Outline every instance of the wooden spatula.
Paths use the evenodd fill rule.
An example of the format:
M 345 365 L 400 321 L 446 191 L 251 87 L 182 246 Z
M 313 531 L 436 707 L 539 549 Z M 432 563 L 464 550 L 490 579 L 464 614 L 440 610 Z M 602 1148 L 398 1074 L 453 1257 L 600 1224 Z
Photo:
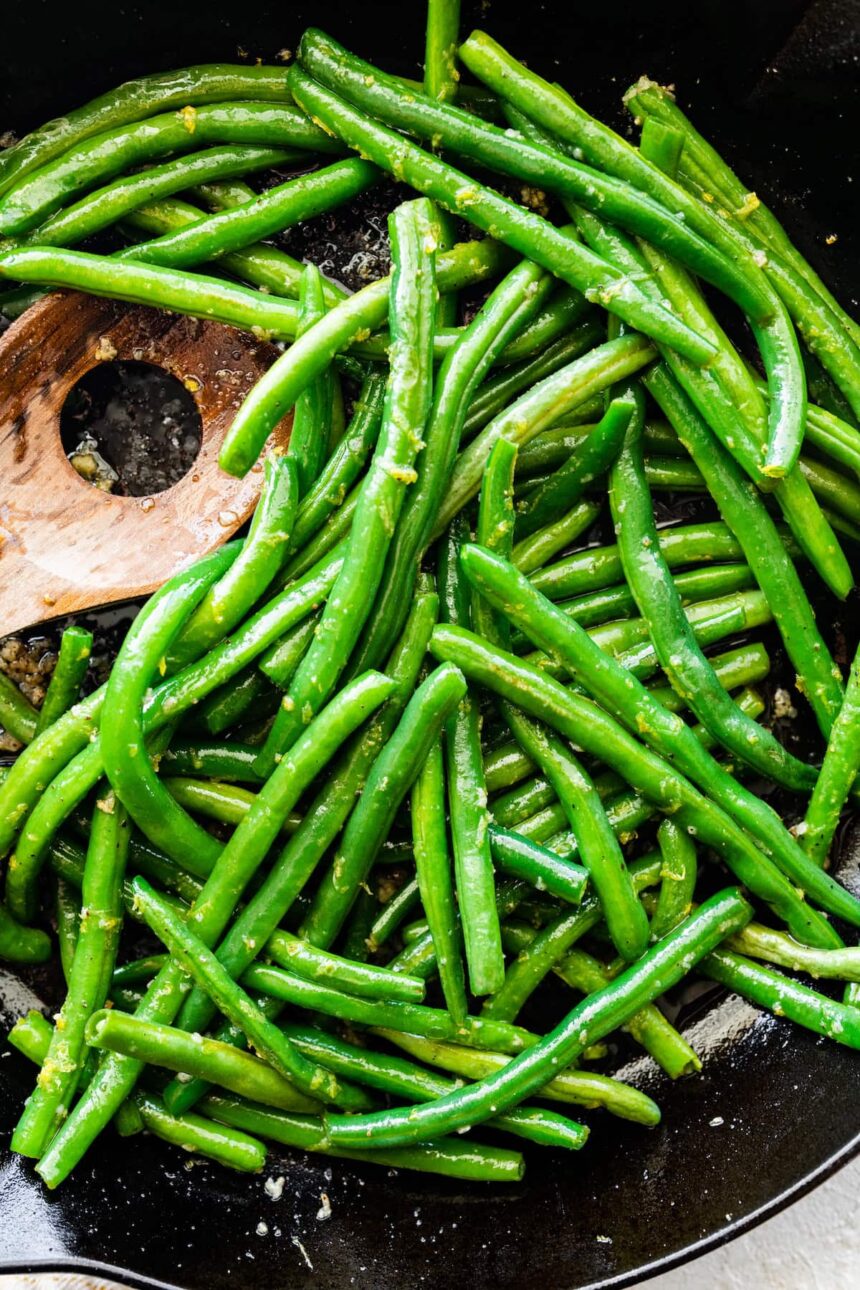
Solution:
M 261 462 L 241 481 L 222 472 L 216 464 L 220 445 L 243 397 L 277 355 L 273 346 L 222 325 L 73 293 L 57 293 L 32 306 L 0 339 L 0 637 L 50 618 L 150 593 L 174 573 L 229 538 L 249 515 L 258 497 L 262 475 Z M 149 498 L 110 495 L 84 481 L 67 459 L 60 439 L 60 413 L 69 392 L 86 372 L 106 359 L 133 360 L 155 364 L 184 382 L 195 398 L 203 424 L 200 452 L 190 472 L 172 487 Z M 275 438 L 285 444 L 289 428 L 285 420 Z

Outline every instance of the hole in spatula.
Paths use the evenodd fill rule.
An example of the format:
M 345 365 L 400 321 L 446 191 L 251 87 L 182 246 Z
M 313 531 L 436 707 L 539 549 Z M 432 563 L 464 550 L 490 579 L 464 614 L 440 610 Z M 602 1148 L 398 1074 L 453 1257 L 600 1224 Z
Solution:
M 147 496 L 163 492 L 188 474 L 200 450 L 202 429 L 200 416 L 192 393 L 186 384 L 158 366 L 138 361 L 107 361 L 87 372 L 69 393 L 61 413 L 60 430 L 63 447 L 72 465 L 87 483 L 116 495 Z

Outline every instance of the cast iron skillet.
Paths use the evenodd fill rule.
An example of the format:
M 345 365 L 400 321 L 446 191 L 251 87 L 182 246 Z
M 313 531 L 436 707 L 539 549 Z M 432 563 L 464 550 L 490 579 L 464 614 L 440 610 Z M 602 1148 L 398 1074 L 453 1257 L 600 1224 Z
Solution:
M 705 1060 L 704 1074 L 670 1086 L 645 1059 L 635 1074 L 664 1107 L 663 1127 L 649 1131 L 603 1117 L 581 1157 L 534 1155 L 521 1187 L 485 1189 L 305 1158 L 272 1156 L 270 1174 L 286 1178 L 282 1198 L 273 1203 L 260 1180 L 197 1163 L 146 1137 L 122 1142 L 108 1132 L 87 1164 L 54 1196 L 5 1148 L 33 1074 L 13 1053 L 0 1063 L 0 1270 L 91 1268 L 139 1285 L 168 1285 L 200 1290 L 350 1286 L 591 1287 L 628 1284 L 727 1240 L 810 1188 L 860 1149 L 857 1056 L 731 999 L 686 1008 L 680 1019 Z M 852 40 L 858 31 L 856 3 L 845 0 L 808 4 L 801 0 L 652 0 L 648 3 L 492 2 L 464 5 L 466 22 L 482 23 L 542 73 L 562 79 L 597 114 L 620 122 L 619 93 L 642 72 L 679 85 L 684 103 L 748 179 L 761 185 L 804 251 L 850 306 L 857 293 L 855 183 L 848 182 L 854 148 Z M 5 8 L 0 56 L 0 126 L 22 130 L 133 75 L 190 62 L 235 58 L 237 46 L 266 59 L 294 45 L 305 24 L 314 22 L 390 68 L 417 75 L 424 5 L 403 3 L 236 4 L 236 0 L 134 4 L 88 0 L 60 7 L 31 0 Z M 0 976 L 0 1011 L 16 1013 L 36 1001 L 13 978 Z M 321 1191 L 331 1199 L 331 1219 L 317 1219 Z M 850 838 L 843 846 L 842 870 L 852 869 Z

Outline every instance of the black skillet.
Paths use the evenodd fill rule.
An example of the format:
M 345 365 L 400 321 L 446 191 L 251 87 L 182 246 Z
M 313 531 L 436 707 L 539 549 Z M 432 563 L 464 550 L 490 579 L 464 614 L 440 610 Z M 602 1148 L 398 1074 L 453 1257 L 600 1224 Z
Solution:
M 725 1241 L 800 1195 L 856 1153 L 860 1145 L 857 1056 L 728 998 L 686 1006 L 680 1018 L 705 1060 L 704 1074 L 671 1086 L 644 1060 L 635 1075 L 664 1108 L 663 1126 L 649 1131 L 605 1118 L 595 1123 L 591 1144 L 579 1158 L 534 1155 L 522 1186 L 494 1190 L 274 1154 L 268 1174 L 286 1179 L 281 1200 L 269 1199 L 262 1178 L 247 1179 L 185 1158 L 147 1137 L 121 1142 L 108 1133 L 88 1161 L 56 1195 L 49 1195 L 7 1150 L 8 1138 L 33 1074 L 13 1053 L 0 1063 L 0 1271 L 69 1268 L 98 1270 L 139 1285 L 167 1284 L 201 1290 L 350 1286 L 589 1287 L 628 1284 Z M 856 146 L 857 0 L 696 0 L 523 3 L 465 3 L 465 23 L 484 25 L 539 71 L 562 80 L 597 114 L 621 124 L 620 93 L 641 72 L 677 84 L 684 104 L 747 178 L 766 192 L 804 252 L 851 308 L 858 292 L 856 214 L 860 175 Z M 265 59 L 295 45 L 303 26 L 312 21 L 391 69 L 418 75 L 424 5 L 419 3 L 236 4 L 236 0 L 134 4 L 80 0 L 73 7 L 31 0 L 4 6 L 0 60 L 0 128 L 24 129 L 133 75 L 186 63 L 234 58 L 238 47 Z M 33 1001 L 22 986 L 0 975 L 0 1012 L 16 1013 Z M 853 886 L 856 880 L 850 839 L 843 844 L 842 867 Z M 330 1197 L 331 1219 L 318 1219 L 322 1191 Z

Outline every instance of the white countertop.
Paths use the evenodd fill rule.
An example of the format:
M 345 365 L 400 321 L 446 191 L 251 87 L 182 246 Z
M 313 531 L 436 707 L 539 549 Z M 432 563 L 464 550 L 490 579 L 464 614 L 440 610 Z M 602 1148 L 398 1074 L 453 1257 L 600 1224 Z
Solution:
M 860 1280 L 860 1159 L 844 1169 L 787 1210 L 738 1239 L 697 1261 L 641 1284 L 641 1290 L 696 1290 L 704 1285 L 710 1290 L 857 1290 Z M 22 1275 L 0 1276 L 0 1290 L 113 1290 L 112 1286 L 87 1276 L 54 1275 Z M 564 1290 L 560 1286 L 546 1290 Z

